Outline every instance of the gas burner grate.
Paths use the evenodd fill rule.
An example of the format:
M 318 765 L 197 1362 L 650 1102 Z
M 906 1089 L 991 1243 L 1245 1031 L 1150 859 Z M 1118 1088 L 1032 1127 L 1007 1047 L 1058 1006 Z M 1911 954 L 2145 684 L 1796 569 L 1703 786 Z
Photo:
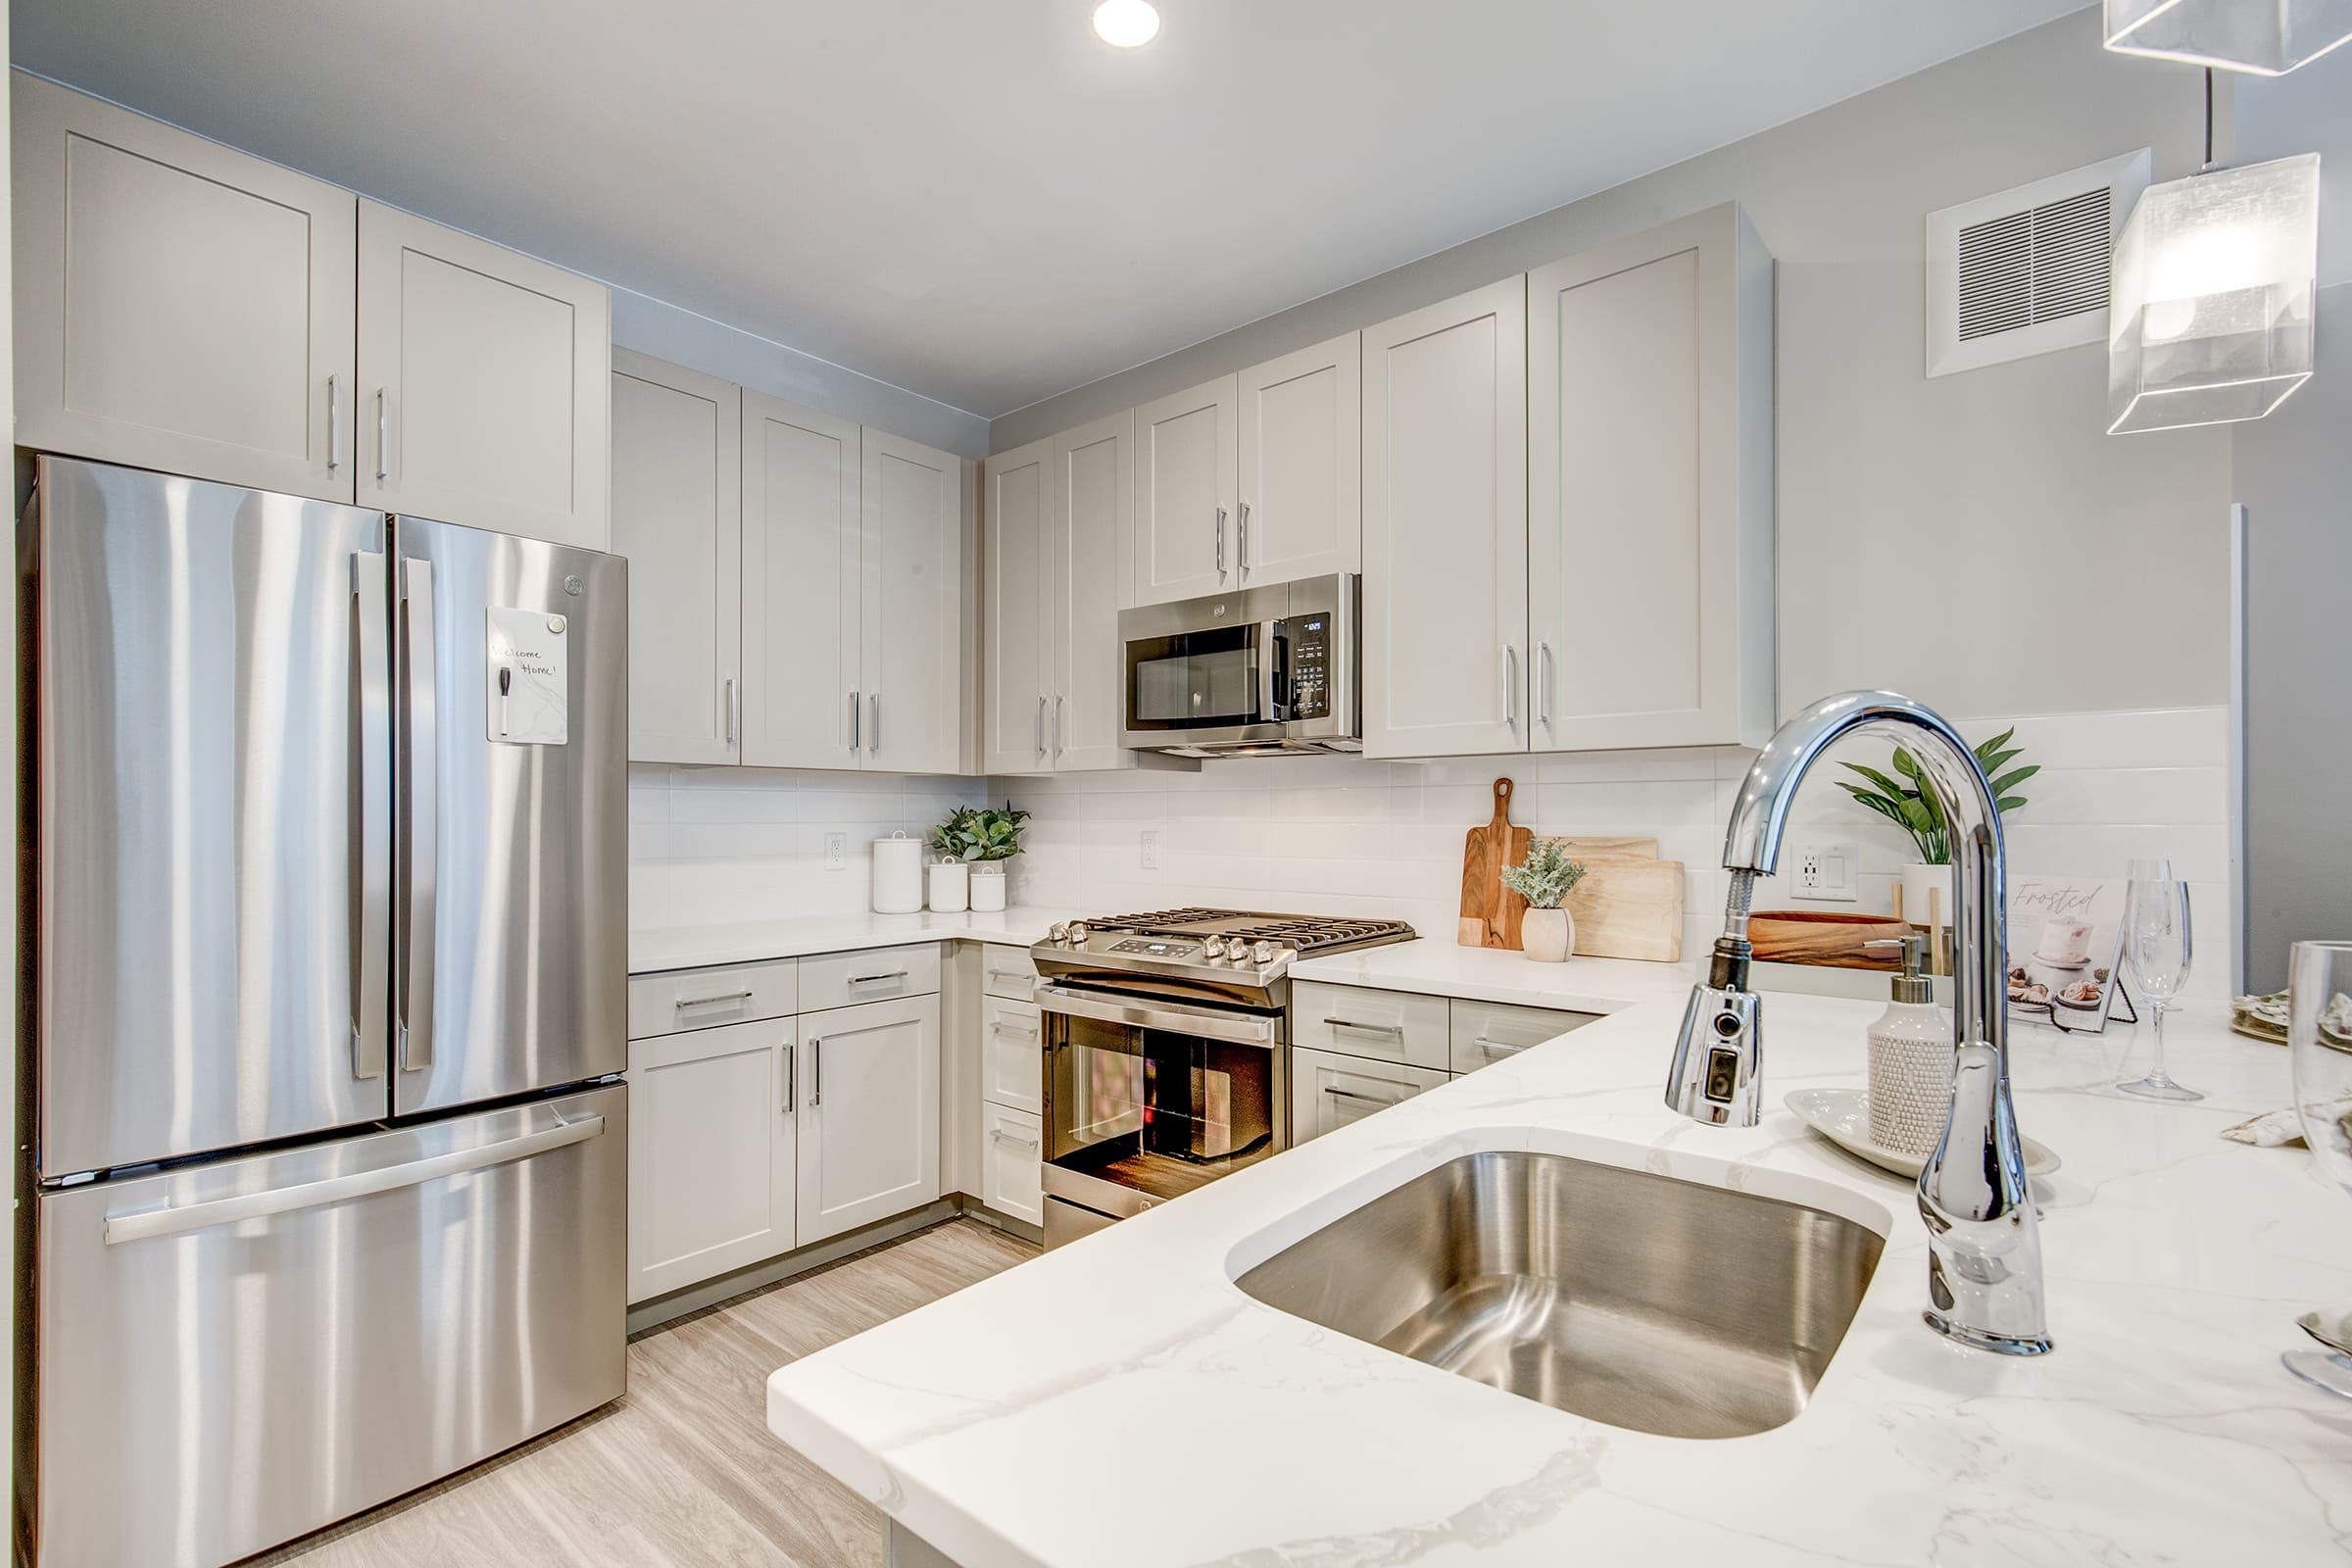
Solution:
M 1413 940 L 1416 934 L 1410 925 L 1402 921 L 1270 913 L 1189 906 L 1180 908 L 1088 919 L 1085 923 L 1092 929 L 1170 934 L 1212 934 L 1288 944 L 1303 955 Z

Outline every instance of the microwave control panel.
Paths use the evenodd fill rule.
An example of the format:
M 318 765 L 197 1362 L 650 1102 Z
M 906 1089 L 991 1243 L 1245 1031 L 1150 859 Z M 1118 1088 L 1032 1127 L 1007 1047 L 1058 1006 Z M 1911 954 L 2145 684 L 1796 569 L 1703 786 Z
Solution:
M 1324 612 L 1293 617 L 1286 625 L 1290 649 L 1290 702 L 1286 717 L 1293 719 L 1312 719 L 1330 716 L 1329 662 L 1331 616 Z

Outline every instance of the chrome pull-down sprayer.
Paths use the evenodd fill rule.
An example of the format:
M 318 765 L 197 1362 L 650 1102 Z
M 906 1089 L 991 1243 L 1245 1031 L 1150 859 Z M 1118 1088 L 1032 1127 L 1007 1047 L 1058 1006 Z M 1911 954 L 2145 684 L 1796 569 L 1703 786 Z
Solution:
M 1665 1099 L 1680 1113 L 1712 1125 L 1754 1126 L 1759 1118 L 1763 1004 L 1748 983 L 1752 953 L 1747 934 L 1753 879 L 1776 869 L 1790 806 L 1811 765 L 1838 739 L 1862 727 L 1896 732 L 1907 742 L 1950 829 L 1955 878 L 1954 1058 L 1953 1099 L 1945 1133 L 1918 1178 L 1918 1203 L 1932 1242 L 1927 1323 L 1962 1345 L 2008 1354 L 2034 1355 L 2049 1350 L 2037 1229 L 2013 1108 L 2006 1053 L 2004 870 L 1999 813 L 1989 783 L 1971 749 L 1939 714 L 1898 694 L 1864 690 L 1822 699 L 1783 725 L 1761 752 L 1741 786 L 1727 830 L 1724 863 L 1732 874 L 1725 927 L 1684 1017 Z

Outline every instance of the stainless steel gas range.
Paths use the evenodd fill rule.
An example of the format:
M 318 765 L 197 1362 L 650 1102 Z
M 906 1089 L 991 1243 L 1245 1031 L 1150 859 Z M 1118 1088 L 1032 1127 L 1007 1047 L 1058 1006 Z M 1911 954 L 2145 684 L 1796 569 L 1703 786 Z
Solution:
M 1416 933 L 1404 922 L 1189 908 L 1072 921 L 1032 947 L 1044 1031 L 1045 1225 L 1049 1249 L 1182 1194 L 1289 1145 L 1289 974 L 1296 958 L 1411 940 Z

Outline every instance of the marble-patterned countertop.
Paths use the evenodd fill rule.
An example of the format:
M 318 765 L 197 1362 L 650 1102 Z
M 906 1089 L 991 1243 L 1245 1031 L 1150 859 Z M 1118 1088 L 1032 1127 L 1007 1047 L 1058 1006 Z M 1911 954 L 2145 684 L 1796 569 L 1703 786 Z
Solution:
M 1660 1101 L 1684 980 L 1611 996 L 1616 977 L 1576 960 L 1537 983 L 1551 1004 L 1633 1002 L 1611 1017 L 1244 1171 L 780 1369 L 768 1381 L 772 1431 L 966 1568 L 1368 1568 L 1372 1565 L 1742 1564 L 2298 1563 L 2341 1560 L 2352 1526 L 2352 1409 L 2283 1372 L 2299 1310 L 2352 1302 L 2352 1200 L 2319 1179 L 2301 1149 L 2257 1150 L 2219 1139 L 2223 1125 L 2287 1101 L 2286 1053 L 2228 1036 L 2218 1015 L 2182 1015 L 2171 1030 L 2174 1073 L 2210 1096 L 2193 1106 L 2133 1102 L 2109 1087 L 2144 1027 L 2085 1039 L 2021 1025 L 2014 1048 L 2021 1126 L 2064 1161 L 2038 1183 L 2053 1355 L 2024 1362 L 1962 1349 L 1923 1327 L 1927 1246 L 1910 1184 L 1839 1153 L 1781 1105 L 1800 1086 L 1862 1086 L 1867 1003 L 1775 993 L 1767 1002 L 1766 1118 L 1755 1130 L 1707 1129 L 1675 1116 Z M 1851 1327 L 1805 1411 L 1777 1431 L 1726 1441 L 1676 1440 L 1600 1425 L 1383 1351 L 1246 1298 L 1233 1278 L 1324 1223 L 1460 1152 L 1508 1147 L 1550 1151 L 1813 1203 L 1882 1230 L 1887 1247 Z M 1507 957 L 1397 948 L 1300 965 L 1300 973 L 1355 964 L 1363 982 L 1532 1001 Z
M 1052 923 L 1071 917 L 1064 911 L 1019 906 L 994 912 L 884 914 L 860 910 L 755 921 L 631 929 L 627 959 L 631 974 L 759 961 L 879 947 L 960 940 L 1027 946 L 1045 938 Z

